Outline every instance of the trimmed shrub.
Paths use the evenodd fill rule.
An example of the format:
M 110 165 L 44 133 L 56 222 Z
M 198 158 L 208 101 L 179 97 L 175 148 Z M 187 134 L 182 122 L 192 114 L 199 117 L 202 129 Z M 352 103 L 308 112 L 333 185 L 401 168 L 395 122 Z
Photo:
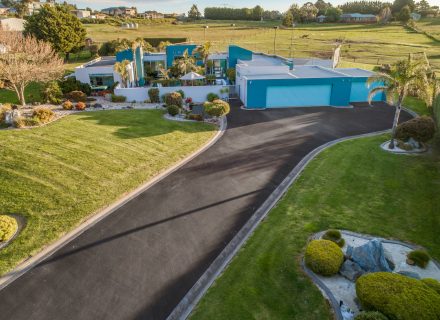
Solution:
M 408 259 L 412 260 L 415 264 L 416 265 L 422 268 L 426 268 L 430 260 L 430 256 L 429 255 L 426 251 L 422 250 L 414 250 L 410 252 L 409 252 L 407 256 Z
M 0 123 L 4 122 L 5 118 L 5 114 L 7 111 L 11 111 L 12 109 L 11 105 L 9 104 L 3 104 L 2 106 L 1 104 L 0 111 Z
M 183 100 L 181 95 L 177 92 L 173 92 L 165 95 L 164 100 L 165 104 L 168 106 L 174 105 L 175 106 L 182 107 L 183 103 Z
M 307 266 L 314 272 L 321 275 L 326 276 L 330 276 L 336 274 L 339 270 L 344 260 L 344 256 L 342 251 L 338 245 L 331 241 L 327 240 L 312 240 L 308 245 L 306 249 L 305 256 L 305 261 Z
M 364 275 L 358 278 L 356 282 L 356 290 L 357 296 L 364 308 L 368 310 L 378 310 L 391 319 L 406 320 L 431 320 L 440 318 L 440 295 L 422 282 L 422 281 L 397 274 L 385 272 L 378 272 Z
M 199 114 L 189 114 L 188 117 L 189 120 L 202 121 L 203 121 L 203 116 Z
M 183 100 L 184 98 L 185 100 L 185 92 L 182 90 L 177 90 L 176 92 L 180 94 Z
M 47 83 L 44 86 L 41 91 L 41 95 L 43 99 L 43 101 L 53 104 L 57 105 L 61 103 L 61 98 L 63 97 L 63 93 L 57 81 L 51 81 Z
M 32 116 L 37 119 L 41 123 L 46 123 L 50 121 L 54 118 L 55 114 L 54 113 L 50 108 L 46 107 L 37 107 L 39 108 L 34 108 L 33 111 Z
M 111 101 L 114 102 L 118 103 L 119 102 L 124 102 L 126 101 L 126 97 L 124 96 L 123 96 L 112 94 L 111 97 Z
M 169 105 L 167 108 L 167 112 L 172 116 L 177 116 L 175 115 L 179 114 L 180 108 L 178 106 L 174 105 Z
M 85 110 L 86 106 L 87 105 L 83 102 L 79 102 L 75 105 L 75 109 L 80 111 Z
M 87 96 L 84 92 L 80 91 L 73 91 L 66 94 L 65 97 L 69 100 L 77 102 L 86 102 Z
M 435 279 L 430 278 L 426 278 L 421 280 L 424 284 L 428 286 L 439 294 L 440 294 L 440 282 Z
M 73 104 L 70 100 L 66 100 L 62 105 L 63 109 L 66 110 L 72 110 L 73 108 Z
M 148 90 L 149 99 L 151 102 L 152 103 L 160 103 L 159 89 L 155 88 L 152 88 Z
M 362 311 L 364 312 L 360 312 L 355 318 L 355 320 L 388 320 L 388 317 L 387 317 L 383 314 L 381 312 L 375 311 Z
M 217 94 L 213 93 L 209 93 L 207 96 L 207 100 L 210 102 L 214 102 L 212 101 L 217 100 L 220 98 Z
M 205 112 L 209 115 L 214 117 L 218 117 L 226 115 L 230 112 L 230 107 L 228 103 L 222 100 L 217 99 L 212 102 L 208 101 L 204 103 Z
M 410 120 L 403 123 L 398 126 L 396 132 L 396 138 L 405 141 L 412 138 L 419 142 L 426 142 L 430 140 L 434 137 L 435 131 L 435 122 L 431 117 L 427 116 L 422 116 Z
M 0 215 L 0 242 L 4 242 L 9 240 L 14 234 L 16 231 L 18 227 L 17 221 L 13 218 L 9 216 L 5 215 Z
M 89 84 L 86 84 L 81 82 L 77 80 L 73 77 L 70 77 L 58 82 L 59 86 L 61 89 L 63 94 L 66 94 L 73 91 L 79 91 L 83 92 L 87 95 L 91 95 L 91 88 Z
M 322 239 L 328 240 L 336 243 L 339 247 L 343 247 L 345 243 L 345 239 L 343 239 L 339 230 L 334 229 L 330 229 L 326 231 L 322 237 Z

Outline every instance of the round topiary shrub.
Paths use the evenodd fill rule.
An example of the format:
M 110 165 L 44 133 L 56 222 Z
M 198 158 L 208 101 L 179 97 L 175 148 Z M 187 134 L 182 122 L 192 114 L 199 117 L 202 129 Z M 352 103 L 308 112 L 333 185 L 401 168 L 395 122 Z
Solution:
M 356 282 L 356 294 L 363 307 L 368 310 L 376 310 L 381 312 L 391 319 L 406 320 L 425 320 L 440 319 L 440 295 L 422 282 L 422 281 L 397 274 L 385 272 L 378 272 L 364 275 L 358 278 Z
M 149 99 L 151 103 L 160 103 L 160 93 L 159 89 L 155 88 L 152 88 L 148 90 Z
M 66 94 L 65 97 L 69 100 L 77 102 L 86 102 L 87 96 L 84 92 L 80 91 L 73 91 Z
M 37 119 L 41 123 L 46 123 L 50 121 L 54 118 L 55 114 L 50 108 L 46 107 L 37 107 L 39 108 L 34 108 L 33 111 L 32 116 Z
M 207 99 L 209 102 L 213 102 L 214 100 L 218 100 L 219 98 L 220 97 L 216 94 L 214 93 L 210 93 L 207 95 Z
M 424 278 L 426 279 L 422 279 L 421 281 L 435 291 L 439 294 L 440 294 L 440 282 L 435 279 L 429 278 Z
M 314 272 L 321 275 L 326 276 L 330 276 L 336 274 L 339 270 L 344 260 L 344 256 L 342 251 L 338 245 L 331 241 L 327 240 L 312 240 L 308 245 L 306 249 L 305 256 L 305 261 L 307 266 Z
M 414 262 L 414 264 L 422 268 L 426 268 L 430 260 L 430 256 L 429 255 L 426 251 L 422 250 L 414 250 L 410 252 L 409 252 L 407 256 L 408 259 Z
M 174 105 L 169 105 L 167 108 L 167 112 L 172 116 L 177 116 L 175 115 L 179 114 L 180 108 L 178 106 Z
M 72 110 L 73 108 L 73 103 L 69 100 L 65 100 L 67 101 L 63 102 L 62 106 L 64 110 Z
M 206 114 L 207 114 L 214 117 L 218 117 L 226 115 L 230 112 L 230 106 L 227 102 L 218 99 L 211 102 L 208 101 L 204 103 L 204 107 Z
M 5 215 L 0 215 L 0 242 L 5 242 L 9 240 L 15 233 L 18 228 L 18 226 L 17 221 L 13 218 L 9 216 Z
M 87 105 L 83 102 L 79 102 L 75 105 L 75 109 L 80 111 L 85 110 L 86 106 Z
M 182 107 L 183 103 L 183 100 L 181 95 L 177 92 L 171 92 L 173 93 L 166 94 L 164 98 L 164 100 L 167 106 L 171 106 L 172 105 L 180 107 Z
M 357 316 L 356 314 L 355 320 L 388 320 L 388 317 L 387 317 L 383 314 L 381 312 L 375 311 L 362 311 L 364 312 L 360 312 Z
M 398 126 L 396 132 L 396 138 L 405 141 L 411 138 L 419 142 L 426 142 L 430 140 L 434 137 L 435 131 L 435 122 L 431 117 L 427 116 L 421 116 L 410 120 L 403 123 Z
M 345 239 L 343 239 L 341 234 L 339 230 L 331 229 L 330 229 L 326 231 L 322 237 L 322 239 L 328 240 L 336 243 L 339 247 L 343 247 L 345 243 Z

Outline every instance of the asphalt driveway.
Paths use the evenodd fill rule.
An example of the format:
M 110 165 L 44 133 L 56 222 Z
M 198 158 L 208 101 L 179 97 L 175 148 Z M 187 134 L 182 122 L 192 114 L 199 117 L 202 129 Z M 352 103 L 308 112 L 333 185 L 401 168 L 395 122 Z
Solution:
M 228 129 L 222 138 L 210 149 L 114 212 L 58 251 L 51 257 L 0 291 L 0 319 L 82 319 L 163 319 L 167 316 L 236 233 L 283 179 L 304 156 L 319 145 L 338 138 L 387 129 L 391 126 L 394 109 L 386 106 L 358 107 L 352 109 L 310 108 L 275 109 L 263 111 L 244 111 L 234 106 L 228 120 Z M 408 114 L 402 113 L 402 120 L 410 119 Z

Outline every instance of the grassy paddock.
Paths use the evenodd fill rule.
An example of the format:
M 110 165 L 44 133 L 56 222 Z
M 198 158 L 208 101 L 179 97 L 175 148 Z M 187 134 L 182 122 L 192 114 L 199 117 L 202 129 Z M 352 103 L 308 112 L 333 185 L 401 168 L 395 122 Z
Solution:
M 69 116 L 44 127 L 27 130 L 0 130 L 0 214 L 22 214 L 27 220 L 27 226 L 13 243 L 0 251 L 0 274 L 7 272 L 22 261 L 79 224 L 87 217 L 158 174 L 200 147 L 214 134 L 215 130 L 211 125 L 199 123 L 186 123 L 167 121 L 162 118 L 162 110 L 122 110 L 112 111 L 89 112 Z
M 26 87 L 25 91 L 25 95 L 26 103 L 35 102 L 41 102 L 41 98 L 40 91 L 42 87 L 43 86 L 39 83 L 34 82 L 32 83 Z M 0 89 L 0 103 L 4 103 L 19 104 L 19 101 L 15 91 L 6 90 L 4 89 Z
M 326 150 L 310 163 L 298 180 L 263 222 L 222 275 L 209 290 L 193 314 L 191 319 L 332 319 L 327 305 L 319 291 L 300 270 L 300 259 L 308 238 L 314 232 L 331 228 L 339 228 L 417 243 L 426 247 L 434 258 L 440 259 L 440 239 L 438 232 L 440 226 L 438 185 L 440 181 L 440 160 L 429 155 L 417 156 L 393 155 L 380 150 L 379 144 L 389 137 L 383 136 L 345 142 Z

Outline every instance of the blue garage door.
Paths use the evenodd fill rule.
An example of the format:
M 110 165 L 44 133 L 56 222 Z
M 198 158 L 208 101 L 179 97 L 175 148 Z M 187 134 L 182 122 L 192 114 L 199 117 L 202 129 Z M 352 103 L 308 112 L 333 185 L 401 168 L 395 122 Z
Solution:
M 368 101 L 368 94 L 371 88 L 378 86 L 379 85 L 372 84 L 370 88 L 369 89 L 366 82 L 353 82 L 352 84 L 350 98 L 350 102 L 364 102 Z M 377 94 L 373 97 L 373 101 L 381 101 L 382 99 L 382 94 L 380 93 L 378 94 Z
M 330 102 L 332 86 L 330 85 L 307 85 L 287 86 L 267 87 L 267 95 L 266 104 L 267 108 L 284 107 L 318 106 L 329 106 Z

